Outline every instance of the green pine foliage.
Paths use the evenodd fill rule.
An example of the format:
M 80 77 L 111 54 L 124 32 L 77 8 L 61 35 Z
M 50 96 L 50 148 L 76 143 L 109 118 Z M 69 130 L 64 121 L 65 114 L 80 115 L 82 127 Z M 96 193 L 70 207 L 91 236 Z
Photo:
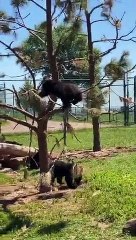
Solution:
M 13 6 L 14 7 L 21 7 L 28 3 L 28 0 L 12 0 L 11 3 Z
M 121 56 L 119 60 L 116 59 L 112 59 L 110 63 L 106 65 L 104 71 L 105 69 L 105 75 L 112 78 L 115 81 L 124 77 L 124 73 L 129 69 L 130 64 L 128 59 L 129 53 L 130 52 L 124 51 Z

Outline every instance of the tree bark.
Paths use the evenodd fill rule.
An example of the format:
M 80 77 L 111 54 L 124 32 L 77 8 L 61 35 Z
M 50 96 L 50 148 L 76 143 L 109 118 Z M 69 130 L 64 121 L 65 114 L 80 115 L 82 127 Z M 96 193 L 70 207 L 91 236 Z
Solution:
M 87 24 L 88 42 L 88 54 L 89 72 L 90 86 L 92 87 L 96 84 L 95 75 L 95 63 L 94 52 L 92 36 L 92 30 L 91 26 L 90 13 L 89 14 L 86 10 L 86 20 Z M 99 117 L 92 117 L 93 133 L 93 151 L 100 151 L 101 149 L 100 144 L 100 140 L 99 123 Z M 96 108 L 95 103 L 94 101 L 91 106 L 92 108 Z
M 93 151 L 101 151 L 100 141 L 100 137 L 99 122 L 99 117 L 92 117 L 93 131 Z
M 23 157 L 27 156 L 29 153 L 33 155 L 33 154 L 37 152 L 36 151 L 35 149 L 31 147 L 31 148 L 25 146 L 21 146 L 13 144 L 5 143 L 0 143 L 0 156 L 3 155 L 7 155 Z
M 38 122 L 38 126 L 37 135 L 38 139 L 39 153 L 39 157 L 40 171 L 41 175 L 43 173 L 47 173 L 49 169 L 48 153 L 47 140 L 47 124 L 48 120 L 47 119 L 43 117 L 44 118 L 41 118 Z
M 43 117 L 39 119 L 38 124 L 38 129 L 37 134 L 38 140 L 39 152 L 39 156 L 40 174 L 39 190 L 42 194 L 42 192 L 47 192 L 51 191 L 52 188 L 51 183 L 51 176 L 49 172 L 49 160 L 48 155 L 47 138 L 47 128 L 48 118 L 44 117 Z
M 48 59 L 50 67 L 51 72 L 52 74 L 52 78 L 54 81 L 58 81 L 59 79 L 57 66 L 56 61 L 56 57 L 54 53 L 53 45 L 52 28 L 52 14 L 51 9 L 52 1 L 50 0 L 46 0 L 46 8 L 47 16 L 46 14 L 47 18 L 47 51 Z

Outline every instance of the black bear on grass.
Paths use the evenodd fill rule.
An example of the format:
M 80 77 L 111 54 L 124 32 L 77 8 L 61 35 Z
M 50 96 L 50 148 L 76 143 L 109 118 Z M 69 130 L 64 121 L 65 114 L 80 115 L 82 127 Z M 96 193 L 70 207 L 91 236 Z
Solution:
M 83 170 L 82 166 L 80 166 L 76 164 L 73 162 L 67 162 L 60 160 L 55 160 L 57 161 L 52 161 L 49 166 L 50 170 L 49 170 L 51 174 L 51 184 L 54 185 L 55 179 L 57 179 L 57 183 L 62 184 L 62 179 L 65 178 L 65 181 L 68 187 L 73 189 L 80 185 L 81 179 L 82 181 Z M 31 156 L 27 158 L 26 163 L 29 169 L 39 169 L 39 152 L 37 152 L 32 158 Z
M 65 178 L 65 181 L 68 187 L 74 189 L 78 187 L 76 186 L 79 186 L 82 179 L 83 169 L 81 166 L 79 166 L 73 162 L 65 162 L 60 160 L 56 160 L 52 165 L 51 183 L 53 185 L 56 178 L 57 180 L 57 181 L 61 186 L 63 177 Z

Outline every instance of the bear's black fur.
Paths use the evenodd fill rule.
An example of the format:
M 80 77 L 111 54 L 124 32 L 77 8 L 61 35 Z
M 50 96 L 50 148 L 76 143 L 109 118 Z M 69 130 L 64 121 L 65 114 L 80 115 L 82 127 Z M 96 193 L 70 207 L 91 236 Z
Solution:
M 39 92 L 39 96 L 42 97 L 44 97 L 52 94 L 53 95 L 61 99 L 62 103 L 63 103 L 63 107 L 64 109 L 69 107 L 71 106 L 71 102 L 72 104 L 76 104 L 81 101 L 82 101 L 82 93 L 78 87 L 77 85 L 70 83 L 65 83 L 60 81 L 56 82 L 55 82 L 52 80 L 46 80 L 42 85 L 41 91 Z
M 58 183 L 61 184 L 62 184 L 62 178 L 65 177 L 65 180 L 68 187 L 73 189 L 77 187 L 79 185 L 82 178 L 82 171 L 78 172 L 78 173 L 75 178 L 74 166 L 75 167 L 77 168 L 77 165 L 73 162 L 66 162 L 59 160 L 58 160 L 54 162 L 52 166 L 52 171 L 51 184 L 53 185 L 56 177 Z
M 68 187 L 73 189 L 80 185 L 81 179 L 82 181 L 82 176 L 83 170 L 82 166 L 79 166 L 73 162 L 65 162 L 61 160 L 55 160 L 57 161 L 52 161 L 49 166 L 51 174 L 51 184 L 53 185 L 55 181 L 56 178 L 57 180 L 57 181 L 61 186 L 62 182 L 62 179 L 65 178 L 65 181 Z M 29 169 L 39 169 L 39 152 L 37 152 L 32 158 L 31 156 L 27 158 L 26 163 Z
M 39 150 L 38 152 L 33 155 L 35 156 L 28 156 L 26 160 L 26 164 L 29 169 L 39 169 L 40 165 L 39 167 Z

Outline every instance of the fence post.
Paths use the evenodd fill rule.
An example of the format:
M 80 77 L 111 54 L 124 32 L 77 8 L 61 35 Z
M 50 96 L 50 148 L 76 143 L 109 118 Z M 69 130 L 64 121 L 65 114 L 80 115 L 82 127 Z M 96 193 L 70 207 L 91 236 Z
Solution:
M 110 85 L 109 88 L 109 110 L 108 108 L 109 116 L 109 122 L 111 122 L 111 111 L 110 104 L 111 106 L 110 99 Z
M 129 82 L 128 73 L 126 73 L 126 77 L 127 89 L 127 96 L 125 97 L 129 98 Z M 127 117 L 127 125 L 129 125 L 129 105 L 128 101 L 126 105 Z
M 86 115 L 87 123 L 88 121 L 89 113 L 88 112 L 89 102 L 88 104 L 89 99 L 88 96 L 88 92 L 87 95 L 87 104 L 86 102 L 87 106 L 87 110 Z
M 124 102 L 124 126 L 127 126 L 129 123 L 129 105 L 125 100 Z M 124 74 L 124 101 L 127 96 L 128 99 L 129 95 L 129 87 L 128 78 L 128 74 Z
M 4 103 L 6 104 L 7 103 L 6 98 L 6 85 L 4 81 Z
M 134 124 L 136 124 L 136 75 L 134 78 Z

